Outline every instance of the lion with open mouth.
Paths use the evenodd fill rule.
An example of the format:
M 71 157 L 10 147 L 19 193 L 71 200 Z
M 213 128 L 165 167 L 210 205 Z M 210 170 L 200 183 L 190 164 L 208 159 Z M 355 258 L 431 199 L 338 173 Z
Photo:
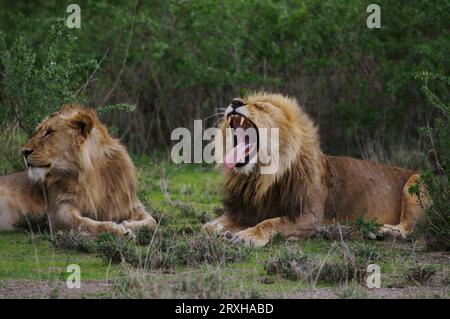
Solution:
M 380 230 L 387 234 L 405 237 L 411 232 L 424 213 L 428 200 L 409 193 L 408 189 L 412 186 L 418 184 L 424 194 L 419 174 L 413 171 L 359 159 L 324 155 L 321 151 L 318 132 L 310 118 L 303 111 L 294 99 L 275 94 L 260 93 L 241 99 L 234 99 L 225 112 L 225 116 L 219 127 L 221 132 L 216 139 L 217 146 L 221 145 L 227 152 L 217 152 L 220 160 L 218 165 L 224 177 L 223 194 L 224 214 L 215 220 L 204 225 L 203 229 L 210 234 L 219 234 L 234 242 L 254 246 L 265 246 L 277 233 L 288 239 L 300 239 L 311 235 L 319 225 L 325 224 L 351 221 L 361 216 L 384 225 Z M 271 137 L 263 139 L 261 133 L 264 129 L 277 129 L 278 154 L 272 157 L 277 169 L 270 174 L 264 173 L 262 169 L 268 165 L 258 160 L 262 153 L 268 154 L 268 148 L 273 146 L 275 139 Z M 248 135 L 241 133 L 250 129 L 257 133 Z M 231 143 L 231 147 L 225 148 L 226 143 Z

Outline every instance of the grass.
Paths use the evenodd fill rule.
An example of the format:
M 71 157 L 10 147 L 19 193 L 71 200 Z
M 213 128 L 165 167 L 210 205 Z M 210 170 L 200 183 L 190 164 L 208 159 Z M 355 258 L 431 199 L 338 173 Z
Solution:
M 85 280 L 106 280 L 116 276 L 120 272 L 120 268 L 116 266 L 106 264 L 100 259 L 94 256 L 87 254 L 82 254 L 74 250 L 68 250 L 56 248 L 47 240 L 37 237 L 33 240 L 31 236 L 25 233 L 13 232 L 0 232 L 0 279 L 4 280 L 8 279 L 47 280 L 62 280 L 66 279 L 68 274 L 66 271 L 69 264 L 78 264 L 82 270 L 82 278 Z
M 426 252 L 420 242 L 381 239 L 373 240 L 363 239 L 371 236 L 373 224 L 360 221 L 352 226 L 344 225 L 336 230 L 329 227 L 322 229 L 319 235 L 304 241 L 292 242 L 277 240 L 263 248 L 249 249 L 225 243 L 215 238 L 206 237 L 200 233 L 201 224 L 220 213 L 220 177 L 213 168 L 199 165 L 173 165 L 163 159 L 153 160 L 147 157 L 137 157 L 136 161 L 140 186 L 139 196 L 161 224 L 155 233 L 145 229 L 137 234 L 136 242 L 120 240 L 105 234 L 97 238 L 87 238 L 82 234 L 74 232 L 59 233 L 52 239 L 46 236 L 14 232 L 0 233 L 0 296 L 2 296 L 2 287 L 9 287 L 7 283 L 29 280 L 42 284 L 48 282 L 63 284 L 68 275 L 65 271 L 68 264 L 77 263 L 81 268 L 83 281 L 95 281 L 97 289 L 86 289 L 81 297 L 104 298 L 124 297 L 129 298 L 153 297 L 192 298 L 221 297 L 236 298 L 252 297 L 256 298 L 269 297 L 282 298 L 316 296 L 342 298 L 362 298 L 374 296 L 374 292 L 364 286 L 367 264 L 379 263 L 382 273 L 381 285 L 388 293 L 392 287 L 419 287 L 421 295 L 427 295 L 427 289 L 444 289 L 443 296 L 448 297 L 447 281 L 450 273 L 449 256 L 443 253 Z M 58 290 L 57 297 L 73 296 L 73 292 L 63 287 Z M 417 265 L 433 267 L 433 275 L 426 271 L 412 271 Z M 356 228 L 363 236 L 352 236 L 350 231 Z M 31 294 L 25 290 L 20 290 L 23 297 Z M 51 291 L 46 296 L 53 296 Z

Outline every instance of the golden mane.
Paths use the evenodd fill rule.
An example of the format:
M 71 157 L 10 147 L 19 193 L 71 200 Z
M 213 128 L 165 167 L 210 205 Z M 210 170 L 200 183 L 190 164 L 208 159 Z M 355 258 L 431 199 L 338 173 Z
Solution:
M 414 171 L 353 158 L 325 155 L 321 152 L 318 133 L 310 118 L 304 113 L 295 99 L 275 94 L 257 93 L 243 99 L 235 98 L 225 111 L 225 118 L 221 125 L 223 143 L 228 141 L 224 130 L 233 133 L 233 145 L 224 158 L 223 173 L 224 179 L 223 194 L 224 214 L 203 226 L 203 230 L 209 234 L 218 234 L 234 242 L 251 246 L 265 246 L 277 233 L 287 239 L 302 239 L 314 233 L 317 227 L 325 223 L 346 222 L 362 216 L 384 225 L 378 230 L 386 234 L 407 236 L 422 217 L 429 202 L 426 196 L 419 201 L 416 195 L 409 192 L 410 186 L 420 184 L 421 176 Z M 259 132 L 264 128 L 279 128 L 279 161 L 278 170 L 271 175 L 264 175 L 261 168 L 263 164 L 249 160 L 255 158 L 252 151 L 257 144 L 258 156 L 268 152 L 267 144 L 272 145 L 275 140 L 270 137 L 261 141 L 259 133 L 256 139 L 242 134 L 239 129 L 253 127 Z M 275 157 L 270 153 L 271 160 Z
M 14 203 L 4 210 L 11 220 L 23 214 L 31 212 L 36 215 L 41 215 L 47 212 L 52 228 L 82 228 L 94 233 L 105 231 L 120 235 L 126 235 L 143 226 L 154 228 L 157 222 L 146 211 L 136 194 L 137 188 L 136 169 L 126 149 L 118 140 L 111 137 L 107 129 L 100 121 L 95 110 L 75 104 L 67 104 L 43 120 L 22 150 L 28 167 L 28 176 L 21 174 L 14 178 L 14 182 L 7 186 L 9 193 L 24 193 L 27 201 L 36 185 L 44 190 L 42 197 L 28 212 L 24 210 L 25 205 L 20 201 Z M 25 183 L 29 187 L 23 190 Z
M 269 103 L 283 111 L 284 115 L 283 121 L 279 125 L 279 167 L 276 174 L 262 174 L 258 173 L 246 175 L 222 168 L 224 179 L 224 191 L 225 203 L 241 198 L 254 210 L 251 214 L 238 214 L 241 219 L 246 215 L 260 219 L 267 217 L 269 207 L 273 209 L 272 203 L 280 202 L 279 196 L 284 196 L 278 192 L 280 185 L 288 185 L 300 190 L 295 194 L 303 194 L 300 189 L 306 187 L 308 183 L 317 178 L 320 173 L 320 163 L 322 159 L 318 131 L 309 117 L 302 109 L 294 98 L 286 97 L 279 94 L 261 93 L 255 93 L 243 99 L 249 106 L 258 103 Z M 300 197 L 293 201 L 302 201 Z M 293 199 L 285 199 L 291 201 Z

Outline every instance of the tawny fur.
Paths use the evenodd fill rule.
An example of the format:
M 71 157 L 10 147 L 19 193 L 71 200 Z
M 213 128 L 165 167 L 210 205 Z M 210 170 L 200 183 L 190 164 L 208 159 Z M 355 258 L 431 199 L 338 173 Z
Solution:
M 155 227 L 156 222 L 146 211 L 136 195 L 137 187 L 136 170 L 126 150 L 118 140 L 112 138 L 93 110 L 72 104 L 63 106 L 59 111 L 49 116 L 38 126 L 34 135 L 23 148 L 25 152 L 33 151 L 28 157 L 28 175 L 21 173 L 0 179 L 0 189 L 6 189 L 10 193 L 25 192 L 24 200 L 33 197 L 36 204 L 34 209 L 25 209 L 21 201 L 16 199 L 14 210 L 4 206 L 0 196 L 0 210 L 6 215 L 14 215 L 16 220 L 23 214 L 43 215 L 47 212 L 53 229 L 70 228 L 80 228 L 95 233 L 106 231 L 121 235 L 129 234 L 138 227 L 143 226 Z M 12 227 L 8 225 L 0 225 L 4 229 Z
M 218 164 L 224 178 L 223 189 L 223 200 L 226 213 L 219 219 L 206 224 L 203 228 L 209 233 L 231 231 L 234 236 L 232 240 L 254 245 L 264 245 L 278 232 L 286 238 L 302 238 L 309 235 L 319 224 L 353 220 L 360 216 L 385 224 L 384 231 L 389 232 L 393 229 L 404 237 L 410 232 L 423 214 L 424 208 L 419 206 L 417 198 L 407 192 L 408 187 L 421 180 L 419 175 L 414 171 L 352 158 L 328 156 L 321 153 L 318 131 L 311 120 L 294 99 L 277 94 L 259 93 L 244 98 L 244 107 L 248 117 L 258 128 L 279 128 L 279 169 L 275 174 L 265 175 L 260 173 L 261 164 L 257 163 L 250 173 L 243 174 L 240 169 L 229 170 Z M 224 120 L 219 126 L 225 136 L 228 121 Z

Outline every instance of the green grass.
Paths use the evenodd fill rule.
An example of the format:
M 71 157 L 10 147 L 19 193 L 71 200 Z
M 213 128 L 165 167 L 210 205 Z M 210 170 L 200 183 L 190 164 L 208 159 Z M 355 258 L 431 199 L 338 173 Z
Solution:
M 114 265 L 110 266 L 98 257 L 88 254 L 81 254 L 74 251 L 60 249 L 53 247 L 49 241 L 37 238 L 34 241 L 28 234 L 16 232 L 0 232 L 0 279 L 20 279 L 47 280 L 66 279 L 68 274 L 66 271 L 68 264 L 78 264 L 82 271 L 81 275 L 83 280 L 105 280 L 118 275 L 120 268 Z
M 335 297 L 365 296 L 369 293 L 363 283 L 352 282 L 347 285 L 324 281 L 317 282 L 315 286 L 310 282 L 290 279 L 280 274 L 268 274 L 265 268 L 267 261 L 276 257 L 282 249 L 301 251 L 321 261 L 339 262 L 338 246 L 343 244 L 336 241 L 316 238 L 295 242 L 276 241 L 266 247 L 251 249 L 245 252 L 245 258 L 235 258 L 222 263 L 200 258 L 202 253 L 218 254 L 217 250 L 232 257 L 235 247 L 225 242 L 223 247 L 214 242 L 207 246 L 199 233 L 202 223 L 216 216 L 221 209 L 220 196 L 220 177 L 213 168 L 199 165 L 174 165 L 163 159 L 153 161 L 147 157 L 134 158 L 137 165 L 140 185 L 139 197 L 161 222 L 157 235 L 161 238 L 174 237 L 168 244 L 176 248 L 157 250 L 168 243 L 155 241 L 152 246 L 139 246 L 140 252 L 157 251 L 170 258 L 169 267 L 149 267 L 144 270 L 141 266 L 112 263 L 97 253 L 83 253 L 72 250 L 56 248 L 48 241 L 39 237 L 33 241 L 28 234 L 17 232 L 0 233 L 0 280 L 16 280 L 31 279 L 41 281 L 49 280 L 62 281 L 67 277 L 66 266 L 73 263 L 80 265 L 82 273 L 82 280 L 102 280 L 111 279 L 113 286 L 106 291 L 87 293 L 86 296 L 95 298 L 122 297 L 273 297 L 280 298 L 294 296 L 313 289 L 336 289 Z M 415 268 L 425 267 L 430 264 L 435 268 L 434 281 L 427 281 L 426 285 L 444 286 L 449 274 L 448 255 L 426 252 L 420 242 L 385 240 L 380 241 L 372 240 L 352 240 L 345 242 L 349 250 L 361 258 L 360 264 L 365 266 L 372 262 L 364 259 L 371 250 L 375 251 L 378 258 L 375 262 L 380 265 L 382 273 L 382 287 L 417 287 L 417 282 L 411 282 L 406 274 Z M 179 250 L 185 243 L 192 243 L 192 258 Z M 211 280 L 216 284 L 211 286 Z

